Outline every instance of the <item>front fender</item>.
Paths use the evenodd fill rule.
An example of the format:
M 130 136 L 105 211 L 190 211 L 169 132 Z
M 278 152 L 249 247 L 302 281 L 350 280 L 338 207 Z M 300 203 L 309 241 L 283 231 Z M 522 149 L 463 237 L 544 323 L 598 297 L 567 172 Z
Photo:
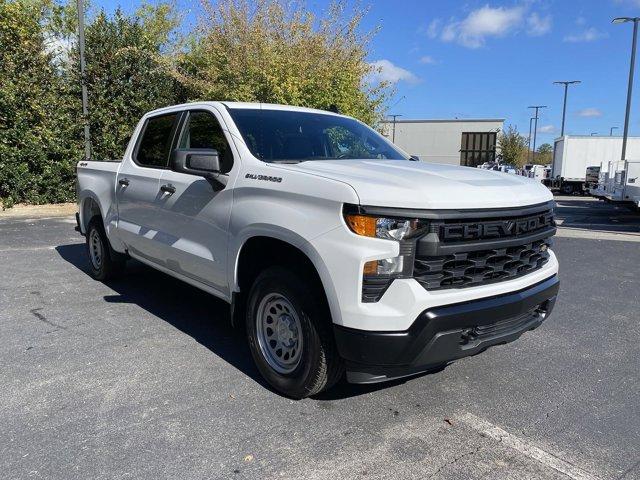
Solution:
M 328 302 L 333 321 L 341 324 L 341 315 L 334 284 L 328 269 L 322 257 L 312 244 L 294 231 L 273 224 L 254 224 L 243 229 L 230 245 L 228 271 L 232 273 L 231 292 L 240 292 L 238 269 L 240 255 L 244 246 L 250 238 L 261 237 L 267 237 L 282 241 L 295 247 L 304 253 L 311 262 L 316 270 L 323 286 Z

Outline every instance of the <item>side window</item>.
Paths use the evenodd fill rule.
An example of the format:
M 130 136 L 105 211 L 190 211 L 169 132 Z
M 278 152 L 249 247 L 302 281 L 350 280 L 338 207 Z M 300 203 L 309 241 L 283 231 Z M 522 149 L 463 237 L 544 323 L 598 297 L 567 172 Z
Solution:
M 225 135 L 218 121 L 211 113 L 202 111 L 195 111 L 190 113 L 183 129 L 179 144 L 180 149 L 213 149 L 218 152 L 223 173 L 230 171 L 233 164 L 233 156 Z
M 166 167 L 168 163 L 168 158 L 172 140 L 171 132 L 178 113 L 176 113 L 154 117 L 148 119 L 141 139 L 136 152 L 136 162 L 144 166 L 155 167 Z

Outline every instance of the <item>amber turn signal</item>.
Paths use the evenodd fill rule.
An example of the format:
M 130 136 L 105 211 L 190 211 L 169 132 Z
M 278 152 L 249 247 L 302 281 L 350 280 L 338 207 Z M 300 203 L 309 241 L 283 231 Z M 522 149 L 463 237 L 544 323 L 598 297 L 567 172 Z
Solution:
M 376 237 L 376 218 L 367 216 L 352 214 L 346 214 L 345 217 L 347 224 L 351 230 L 355 233 L 359 235 L 370 237 Z
M 377 275 L 378 271 L 378 261 L 376 260 L 374 261 L 369 261 L 364 264 L 363 273 L 364 276 L 371 275 Z

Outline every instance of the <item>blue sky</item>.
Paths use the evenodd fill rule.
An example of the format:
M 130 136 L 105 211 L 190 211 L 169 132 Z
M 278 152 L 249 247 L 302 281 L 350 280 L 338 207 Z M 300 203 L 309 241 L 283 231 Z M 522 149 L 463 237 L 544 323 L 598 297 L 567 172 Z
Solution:
M 402 114 L 404 118 L 504 118 L 526 135 L 529 129 L 530 105 L 546 105 L 550 107 L 540 113 L 538 143 L 551 142 L 560 131 L 563 88 L 552 84 L 554 80 L 582 80 L 581 84 L 570 88 L 567 111 L 566 134 L 609 134 L 610 126 L 620 127 L 615 133 L 621 134 L 623 125 L 632 31 L 632 24 L 612 25 L 610 20 L 617 16 L 640 16 L 640 0 L 526 0 L 510 1 L 466 0 L 373 0 L 360 2 L 371 7 L 363 28 L 382 27 L 371 45 L 370 61 L 382 67 L 382 75 L 396 84 L 397 92 L 388 113 Z M 632 106 L 630 134 L 640 135 L 640 84 Z M 199 0 L 177 0 L 178 7 L 187 14 L 187 20 L 192 22 L 199 7 Z M 93 0 L 93 7 L 112 11 L 119 2 L 113 0 Z M 320 13 L 328 3 L 323 0 L 310 0 L 308 6 Z M 134 10 L 139 1 L 119 3 L 127 10 Z

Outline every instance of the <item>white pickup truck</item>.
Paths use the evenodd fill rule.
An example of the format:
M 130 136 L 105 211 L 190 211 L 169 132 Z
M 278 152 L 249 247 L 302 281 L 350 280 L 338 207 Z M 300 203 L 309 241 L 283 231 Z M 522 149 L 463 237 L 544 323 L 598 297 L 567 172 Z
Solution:
M 558 290 L 558 264 L 550 246 L 555 230 L 552 195 L 540 182 L 492 171 L 418 162 L 361 122 L 332 112 L 276 105 L 224 102 L 200 102 L 164 108 L 143 115 L 120 162 L 83 161 L 78 164 L 78 228 L 85 237 L 92 275 L 100 281 L 122 273 L 127 259 L 133 258 L 229 302 L 234 323 L 244 326 L 252 355 L 261 374 L 278 391 L 293 398 L 303 398 L 330 387 L 346 373 L 347 381 L 358 383 L 376 382 L 436 369 L 452 361 L 513 340 L 540 325 L 553 309 Z

